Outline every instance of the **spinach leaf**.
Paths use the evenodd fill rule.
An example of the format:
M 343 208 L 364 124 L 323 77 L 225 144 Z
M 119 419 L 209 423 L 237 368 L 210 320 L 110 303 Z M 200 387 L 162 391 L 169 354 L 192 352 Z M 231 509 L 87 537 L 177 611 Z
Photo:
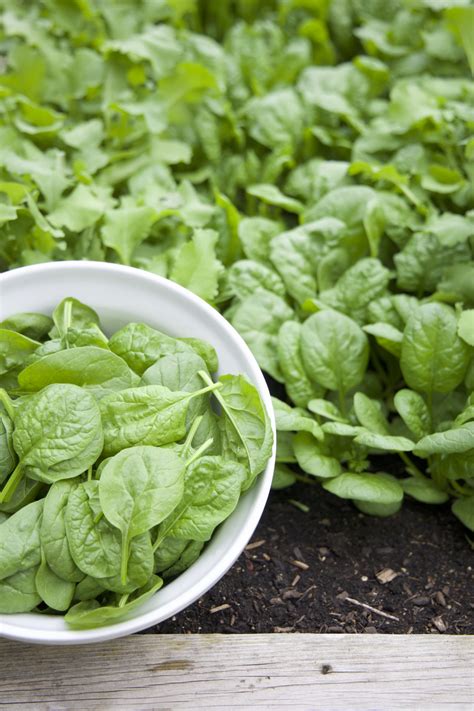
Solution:
M 389 433 L 388 424 L 382 410 L 381 403 L 373 400 L 361 392 L 357 392 L 354 397 L 354 407 L 355 413 L 361 425 L 371 432 L 384 435 Z
M 158 385 L 173 391 L 177 391 L 192 392 L 198 390 L 202 387 L 202 380 L 197 372 L 206 368 L 204 360 L 196 354 L 184 353 L 179 352 L 161 357 L 156 363 L 146 370 L 142 378 L 143 385 Z
M 161 542 L 169 536 L 179 539 L 205 541 L 209 540 L 216 526 L 226 519 L 235 508 L 239 499 L 242 485 L 246 482 L 248 473 L 243 465 L 217 457 L 204 456 L 193 463 L 186 471 L 184 482 L 184 492 L 178 504 L 161 524 L 158 530 L 158 536 L 154 545 L 157 550 Z
M 404 452 L 414 450 L 414 443 L 409 439 L 405 437 L 381 434 L 367 431 L 363 431 L 358 433 L 354 440 L 356 443 L 372 449 L 377 449 L 392 452 Z
M 101 397 L 109 391 L 117 391 L 137 384 L 138 378 L 121 358 L 105 349 L 95 346 L 85 346 L 48 354 L 31 364 L 19 373 L 18 381 L 22 390 L 28 392 L 35 392 L 51 384 L 60 383 L 70 383 L 91 391 L 94 395 Z
M 19 510 L 28 504 L 38 499 L 45 489 L 44 483 L 33 480 L 23 475 L 17 485 L 12 495 L 8 497 L 8 500 L 4 500 L 0 505 L 0 511 L 8 513 L 13 513 Z
M 459 498 L 452 504 L 452 511 L 457 518 L 471 531 L 474 531 L 474 496 L 467 497 Z
M 8 500 L 18 481 L 17 473 L 24 474 L 33 479 L 50 483 L 62 479 L 72 478 L 83 472 L 95 462 L 102 450 L 103 439 L 99 408 L 94 398 L 88 393 L 77 386 L 64 384 L 55 384 L 47 387 L 24 401 L 18 409 L 15 419 L 14 446 L 20 460 L 16 470 L 7 483 L 2 493 L 4 499 Z
M 155 549 L 154 556 L 155 569 L 159 573 L 169 568 L 178 561 L 180 557 L 186 548 L 189 542 L 188 540 L 166 536 Z
M 196 353 L 177 352 L 163 357 L 143 373 L 142 381 L 143 385 L 159 385 L 167 388 L 172 391 L 192 392 L 201 389 L 202 381 L 199 375 L 199 370 L 207 370 L 205 361 Z M 205 396 L 192 399 L 189 403 L 186 416 L 187 424 L 191 422 L 199 415 L 204 413 L 207 409 L 207 404 Z
M 404 490 L 405 494 L 409 495 L 416 500 L 428 504 L 442 504 L 449 500 L 449 495 L 444 491 L 438 488 L 434 482 L 425 477 L 422 478 L 418 476 L 400 480 L 400 483 Z
M 186 434 L 186 423 L 188 408 L 192 400 L 215 390 L 220 386 L 211 382 L 210 386 L 191 392 L 172 391 L 161 385 L 148 385 L 137 388 L 126 389 L 103 398 L 100 403 L 104 434 L 104 455 L 110 456 L 127 447 L 138 445 L 162 445 L 180 440 Z
M 132 447 L 121 452 L 110 459 L 102 471 L 98 487 L 100 503 L 105 516 L 110 523 L 120 530 L 122 539 L 121 574 L 122 583 L 126 581 L 130 541 L 135 537 L 148 531 L 166 518 L 179 503 L 183 495 L 183 485 L 185 462 L 172 450 L 153 447 Z
M 390 505 L 399 503 L 403 497 L 403 489 L 397 481 L 391 478 L 388 478 L 379 473 L 376 474 L 345 472 L 323 483 L 323 488 L 333 493 L 342 498 L 368 502 L 370 503 Z
M 212 344 L 204 340 L 198 338 L 184 337 L 182 338 L 177 338 L 176 340 L 191 347 L 195 354 L 204 360 L 207 370 L 211 373 L 217 372 L 218 366 L 218 357 L 215 349 Z
M 90 576 L 85 576 L 76 586 L 73 601 L 82 601 L 93 600 L 101 595 L 106 589 L 99 579 L 94 578 Z
M 302 470 L 314 476 L 326 479 L 333 478 L 339 475 L 342 471 L 340 463 L 335 457 L 331 456 L 327 446 L 318 441 L 308 432 L 301 431 L 297 433 L 293 440 L 293 448 L 298 463 Z
M 66 531 L 65 517 L 68 500 L 70 495 L 77 485 L 76 481 L 66 480 L 61 480 L 51 486 L 44 500 L 44 507 L 40 535 L 42 548 L 46 563 L 54 574 L 65 580 L 73 583 L 82 580 L 84 573 L 76 566 L 70 552 Z
M 16 459 L 12 438 L 13 430 L 13 425 L 12 421 L 8 415 L 0 409 L 0 484 L 8 477 L 15 467 Z
M 228 271 L 228 275 L 229 287 L 233 295 L 242 300 L 250 296 L 259 290 L 271 292 L 281 297 L 285 297 L 285 287 L 281 279 L 278 274 L 264 264 L 250 260 L 240 260 L 232 265 Z
M 40 544 L 40 528 L 44 501 L 40 500 L 29 504 L 9 517 L 4 523 L 0 524 L 0 580 L 38 565 L 41 559 Z
M 428 434 L 431 426 L 431 420 L 428 408 L 423 398 L 420 394 L 408 389 L 402 389 L 395 394 L 394 401 L 394 405 L 408 428 L 415 436 L 417 440 Z
M 68 609 L 73 599 L 75 587 L 75 583 L 67 581 L 55 574 L 52 569 L 48 566 L 44 554 L 42 554 L 41 563 L 36 573 L 35 580 L 36 591 L 41 598 L 50 608 L 60 611 L 64 611 Z
M 109 345 L 111 351 L 125 361 L 131 369 L 140 376 L 161 357 L 178 352 L 188 352 L 192 351 L 191 345 L 166 335 L 142 323 L 130 323 L 118 331 L 110 338 Z
M 302 408 L 291 408 L 290 406 L 274 397 L 272 397 L 272 402 L 275 414 L 277 431 L 290 432 L 306 431 L 311 433 L 317 439 L 323 439 L 323 435 L 320 427 L 316 420 Z
M 40 341 L 44 339 L 53 326 L 53 322 L 50 317 L 43 314 L 31 312 L 15 314 L 0 322 L 0 329 L 6 329 L 14 331 L 34 341 Z
M 410 318 L 405 329 L 403 338 L 400 363 L 403 375 L 410 388 L 429 394 L 436 392 L 445 393 L 455 389 L 463 380 L 469 363 L 469 347 L 457 334 L 457 322 L 453 309 L 443 304 L 430 303 L 421 305 Z
M 415 453 L 425 456 L 438 453 L 444 454 L 461 453 L 474 449 L 474 422 L 468 422 L 461 426 L 424 436 L 417 443 L 415 449 Z
M 66 340 L 67 344 L 68 332 L 71 328 L 81 331 L 86 330 L 92 325 L 100 327 L 99 317 L 93 309 L 72 297 L 66 297 L 55 309 L 52 316 L 55 328 L 50 333 L 51 338 L 59 337 Z
M 458 334 L 469 346 L 474 346 L 474 309 L 470 309 L 462 312 L 459 317 L 458 326 Z
M 150 534 L 147 532 L 134 538 L 130 546 L 130 553 L 127 564 L 127 571 L 125 584 L 123 581 L 119 570 L 115 575 L 107 577 L 101 577 L 98 581 L 103 588 L 121 594 L 129 594 L 146 584 L 153 572 L 154 568 L 154 557 Z
M 65 617 L 66 623 L 73 629 L 90 629 L 110 624 L 125 618 L 135 609 L 141 605 L 163 586 L 163 580 L 157 576 L 152 576 L 148 584 L 129 597 L 126 602 L 114 606 L 110 605 L 101 606 L 95 601 L 87 601 L 78 603 L 68 610 Z
M 264 290 L 260 290 L 238 303 L 229 318 L 233 326 L 237 329 L 253 352 L 261 367 L 267 371 L 272 377 L 279 381 L 283 380 L 279 365 L 277 352 L 278 334 L 283 323 L 293 317 L 293 312 L 284 299 L 274 293 Z
M 67 540 L 72 558 L 77 567 L 85 574 L 97 578 L 114 576 L 120 569 L 121 553 L 121 540 L 119 531 L 110 525 L 107 520 L 102 514 L 99 497 L 99 482 L 94 480 L 79 484 L 70 492 L 67 503 L 65 517 Z
M 272 489 L 277 490 L 284 489 L 292 485 L 296 482 L 296 478 L 292 470 L 286 465 L 281 463 L 276 463 L 275 469 L 272 481 Z
M 12 330 L 4 328 L 0 328 L 0 376 L 5 382 L 8 387 L 14 387 L 16 377 L 28 359 L 36 350 L 40 345 L 40 343 Z M 8 376 L 11 380 L 7 380 Z
M 239 460 L 243 460 L 249 470 L 249 476 L 243 486 L 244 491 L 250 486 L 256 475 L 262 471 L 272 450 L 273 442 L 273 435 L 268 416 L 255 387 L 242 375 L 224 375 L 219 378 L 220 388 L 214 391 L 214 395 L 222 407 L 224 419 L 222 432 L 229 448 Z M 200 374 L 203 380 L 210 385 L 212 382 L 207 374 L 201 370 Z
M 204 546 L 204 542 L 200 541 L 189 541 L 183 552 L 177 561 L 162 573 L 163 579 L 166 580 L 176 577 L 189 568 L 198 558 Z
M 301 353 L 301 325 L 294 321 L 286 321 L 280 328 L 278 335 L 277 351 L 280 368 L 285 382 L 285 387 L 288 395 L 295 404 L 299 407 L 307 407 L 310 400 L 314 399 L 320 394 L 320 390 L 316 384 L 312 382 L 305 370 Z
M 36 589 L 36 581 L 37 567 L 31 567 L 25 570 L 22 570 L 10 576 L 0 580 L 0 613 L 22 613 L 31 611 L 41 602 L 41 598 Z
M 366 335 L 358 325 L 350 318 L 338 312 L 330 310 L 324 310 L 309 317 L 303 324 L 301 334 L 301 349 L 303 362 L 307 372 L 314 381 L 325 388 L 338 391 L 343 396 L 352 388 L 360 384 L 363 378 L 367 367 L 369 356 L 369 347 Z

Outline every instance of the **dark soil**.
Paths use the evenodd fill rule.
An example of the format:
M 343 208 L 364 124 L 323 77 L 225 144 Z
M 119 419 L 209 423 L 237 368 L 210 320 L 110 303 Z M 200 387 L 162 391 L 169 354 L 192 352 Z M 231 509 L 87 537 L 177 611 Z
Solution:
M 322 488 L 299 484 L 286 491 L 272 492 L 261 522 L 250 544 L 230 571 L 210 592 L 177 616 L 147 631 L 165 633 L 215 632 L 236 633 L 270 632 L 391 633 L 438 633 L 465 634 L 474 632 L 474 555 L 465 530 L 445 506 L 431 507 L 407 501 L 399 514 L 383 520 L 362 515 L 351 505 L 324 492 Z M 310 509 L 306 513 L 289 500 L 302 503 Z

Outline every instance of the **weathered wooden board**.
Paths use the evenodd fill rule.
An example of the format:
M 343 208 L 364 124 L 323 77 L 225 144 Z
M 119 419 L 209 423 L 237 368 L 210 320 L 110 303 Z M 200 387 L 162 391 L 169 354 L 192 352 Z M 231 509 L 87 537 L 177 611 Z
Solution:
M 399 709 L 472 711 L 474 704 L 473 674 L 474 638 L 449 636 L 386 636 L 318 635 L 314 634 L 262 635 L 161 635 L 136 636 L 103 644 L 77 647 L 38 647 L 0 640 L 0 707 L 56 711 L 67 709 L 127 710 L 144 709 L 275 709 L 339 711 L 395 711 Z

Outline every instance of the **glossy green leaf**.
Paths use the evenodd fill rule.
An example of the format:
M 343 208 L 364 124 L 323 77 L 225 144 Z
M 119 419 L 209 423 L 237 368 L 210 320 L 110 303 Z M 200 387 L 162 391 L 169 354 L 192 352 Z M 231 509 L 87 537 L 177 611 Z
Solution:
M 108 460 L 101 473 L 98 490 L 101 507 L 107 520 L 122 533 L 122 576 L 124 580 L 128 563 L 128 550 L 131 539 L 148 531 L 166 518 L 181 501 L 183 494 L 185 463 L 181 457 L 171 450 L 152 447 L 134 447 L 124 450 Z
M 302 408 L 292 408 L 282 401 L 272 396 L 272 402 L 275 414 L 277 431 L 290 432 L 306 431 L 311 433 L 316 439 L 322 439 L 323 437 L 321 429 L 317 421 Z
M 103 626 L 126 619 L 128 615 L 147 600 L 163 586 L 163 580 L 157 576 L 152 576 L 148 584 L 143 588 L 139 590 L 123 605 L 107 605 L 101 606 L 95 601 L 87 601 L 78 603 L 68 610 L 65 617 L 65 622 L 73 629 L 91 629 Z
M 161 524 L 158 530 L 158 541 L 168 536 L 180 539 L 203 541 L 209 540 L 216 526 L 228 517 L 235 508 L 239 499 L 242 485 L 246 482 L 247 472 L 243 465 L 232 461 L 226 461 L 221 457 L 208 457 L 204 456 L 192 464 L 186 471 L 184 482 L 184 493 L 179 503 L 169 515 Z
M 41 602 L 41 598 L 36 589 L 36 582 L 37 567 L 31 567 L 0 580 L 0 613 L 23 613 L 31 611 Z
M 40 544 L 40 530 L 43 507 L 43 499 L 29 504 L 9 517 L 4 523 L 0 524 L 0 580 L 39 565 L 41 559 Z
M 431 420 L 429 411 L 425 401 L 420 394 L 408 389 L 402 389 L 395 394 L 394 401 L 394 405 L 408 428 L 414 435 L 417 440 L 420 439 L 429 433 L 431 426 Z
M 403 489 L 395 480 L 389 479 L 379 474 L 374 474 L 345 472 L 323 483 L 323 488 L 341 498 L 348 499 L 354 499 L 379 504 L 385 504 L 389 505 L 399 503 L 403 497 Z
M 36 591 L 41 598 L 50 608 L 60 611 L 64 611 L 68 609 L 72 601 L 75 588 L 75 583 L 67 581 L 55 574 L 48 565 L 44 556 L 36 574 L 35 581 Z
M 310 433 L 304 432 L 300 432 L 295 435 L 293 442 L 293 446 L 297 461 L 299 465 L 304 471 L 317 477 L 326 479 L 338 476 L 342 470 L 339 461 L 334 456 L 329 456 L 323 445 L 314 438 Z
M 469 496 L 471 497 L 459 498 L 452 505 L 452 511 L 454 514 L 461 522 L 465 526 L 471 531 L 474 531 L 474 496 Z
M 45 356 L 28 366 L 20 373 L 18 382 L 24 391 L 34 392 L 54 383 L 70 383 L 89 390 L 99 397 L 110 391 L 115 391 L 134 386 L 138 379 L 123 360 L 114 353 L 95 346 L 86 346 L 62 351 Z
M 401 452 L 412 451 L 416 445 L 411 440 L 405 437 L 385 434 L 381 434 L 368 431 L 363 431 L 358 433 L 355 439 L 355 442 L 369 448 L 393 452 Z
M 188 408 L 192 400 L 202 396 L 218 387 L 214 384 L 192 392 L 171 391 L 166 387 L 158 385 L 147 385 L 136 388 L 126 389 L 102 398 L 100 405 L 104 435 L 104 455 L 111 456 L 125 448 L 140 445 L 150 445 L 157 446 L 179 441 L 186 434 L 186 421 Z
M 474 422 L 468 422 L 461 426 L 425 436 L 417 442 L 414 452 L 423 456 L 439 453 L 443 454 L 462 453 L 474 448 Z
M 407 383 L 414 390 L 429 393 L 435 392 L 446 393 L 457 387 L 463 380 L 469 361 L 468 345 L 457 336 L 457 324 L 454 312 L 448 306 L 432 303 L 422 305 L 409 319 L 403 336 L 401 356 L 401 369 Z
M 428 504 L 442 504 L 449 500 L 449 495 L 440 489 L 428 478 L 410 477 L 409 478 L 400 480 L 400 483 L 406 493 L 416 500 Z
M 103 448 L 103 437 L 99 408 L 93 396 L 77 386 L 68 384 L 52 384 L 28 398 L 19 406 L 15 419 L 14 446 L 19 457 L 21 470 L 31 478 L 51 483 L 57 480 L 72 478 L 83 472 L 96 461 Z
M 51 486 L 44 500 L 44 511 L 42 519 L 40 534 L 42 549 L 45 557 L 45 561 L 53 573 L 66 581 L 77 582 L 84 578 L 84 573 L 76 566 L 70 552 L 66 531 L 65 514 L 69 496 L 78 484 L 74 481 L 68 480 L 63 480 L 55 483 Z
M 361 328 L 347 316 L 331 310 L 327 310 L 312 315 L 304 323 L 302 328 L 301 343 L 303 362 L 307 371 L 316 382 L 326 388 L 339 391 L 344 393 L 361 382 L 368 364 L 369 350 L 367 338 Z

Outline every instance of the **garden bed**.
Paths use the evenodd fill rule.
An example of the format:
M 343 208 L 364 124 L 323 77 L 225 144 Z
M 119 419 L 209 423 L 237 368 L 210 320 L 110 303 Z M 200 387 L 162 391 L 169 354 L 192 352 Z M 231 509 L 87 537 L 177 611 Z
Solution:
M 451 513 L 448 506 L 430 507 L 407 501 L 400 513 L 390 518 L 376 519 L 363 515 L 350 505 L 336 499 L 317 487 L 298 485 L 288 490 L 272 493 L 264 515 L 251 543 L 230 571 L 209 593 L 179 615 L 148 631 L 166 633 L 242 632 L 429 633 L 469 634 L 474 632 L 474 601 L 472 580 L 473 554 L 465 530 Z M 289 500 L 297 501 L 310 509 L 305 513 Z M 383 615 L 372 612 L 361 604 L 380 610 Z

